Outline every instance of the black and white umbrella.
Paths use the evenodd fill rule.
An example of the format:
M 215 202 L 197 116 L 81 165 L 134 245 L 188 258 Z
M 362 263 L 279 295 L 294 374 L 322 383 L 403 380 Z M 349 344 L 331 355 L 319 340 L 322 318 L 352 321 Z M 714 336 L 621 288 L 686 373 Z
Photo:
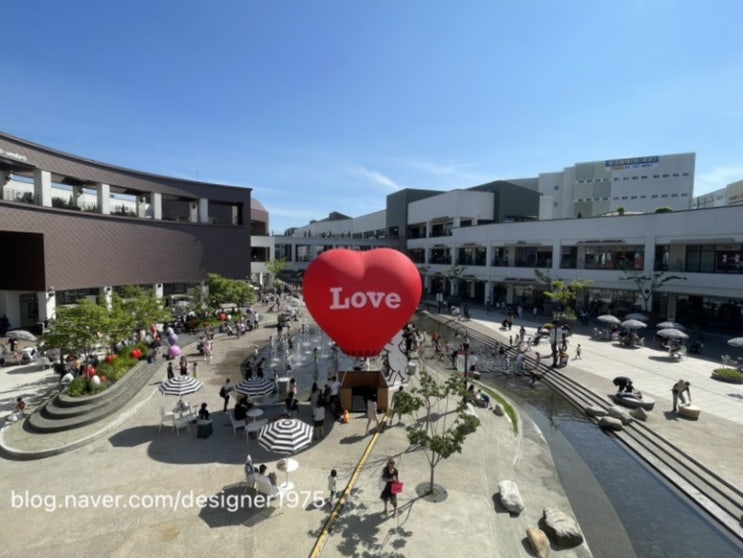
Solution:
M 640 321 L 645 322 L 648 320 L 648 316 L 644 314 L 640 313 L 631 313 L 626 316 L 625 315 L 625 320 L 636 320 Z
M 258 437 L 259 444 L 265 449 L 273 453 L 292 454 L 310 445 L 312 441 L 312 428 L 309 424 L 297 419 L 280 419 L 264 426 L 260 431 Z
M 12 330 L 7 332 L 7 336 L 9 339 L 13 339 L 21 341 L 33 342 L 37 342 L 37 337 L 30 332 L 25 330 Z
M 615 316 L 608 314 L 604 315 L 598 316 L 597 320 L 610 324 L 618 324 L 622 321 L 621 320 Z
M 165 395 L 171 395 L 181 397 L 199 391 L 203 386 L 202 382 L 190 376 L 184 375 L 177 375 L 161 384 L 159 388 L 161 393 Z
M 638 329 L 647 327 L 645 323 L 637 319 L 626 319 L 625 321 L 621 322 L 621 326 L 628 329 Z
M 249 399 L 262 397 L 273 393 L 274 389 L 274 382 L 267 378 L 251 377 L 251 378 L 244 380 L 235 386 L 234 391 L 241 394 L 246 395 Z
M 664 321 L 657 324 L 656 326 L 659 330 L 666 329 L 675 329 L 683 331 L 685 329 L 684 326 L 676 322 L 668 320 L 670 321 Z
M 673 328 L 665 328 L 658 331 L 657 334 L 659 336 L 664 337 L 669 339 L 682 340 L 688 339 L 689 335 L 679 329 Z

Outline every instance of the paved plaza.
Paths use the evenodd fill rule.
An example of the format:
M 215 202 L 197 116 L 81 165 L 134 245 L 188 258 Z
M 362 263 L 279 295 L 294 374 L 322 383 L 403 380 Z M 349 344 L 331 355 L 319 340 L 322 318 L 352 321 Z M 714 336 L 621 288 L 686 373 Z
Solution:
M 537 526 L 545 506 L 555 506 L 571 515 L 571 508 L 541 433 L 523 416 L 517 436 L 506 418 L 478 409 L 482 427 L 465 442 L 464 451 L 441 463 L 436 470 L 436 483 L 447 490 L 442 502 L 432 502 L 421 495 L 430 473 L 422 452 L 409 449 L 403 426 L 391 425 L 382 434 L 365 436 L 366 418 L 356 413 L 348 425 L 327 422 L 326 437 L 295 456 L 300 467 L 290 475 L 296 491 L 280 506 L 256 505 L 242 485 L 246 455 L 274 470 L 280 455 L 270 454 L 240 432 L 234 435 L 218 393 L 225 376 L 238 381 L 240 362 L 276 330 L 263 328 L 239 339 L 218 335 L 213 362 L 199 362 L 199 379 L 205 383 L 203 390 L 186 398 L 194 404 L 206 401 L 213 414 L 215 433 L 208 439 L 197 438 L 194 431 L 178 435 L 169 428 L 159 429 L 161 408 L 170 409 L 176 401 L 157 392 L 158 383 L 165 378 L 165 361 L 159 361 L 151 383 L 118 416 L 79 431 L 42 436 L 23 433 L 19 423 L 2 428 L 2 441 L 6 449 L 32 453 L 52 443 L 62 452 L 46 459 L 3 460 L 0 484 L 0 522 L 7 537 L 0 555 L 89 556 L 209 556 L 226 552 L 259 557 L 310 556 L 456 556 L 463 551 L 507 558 L 526 555 L 525 528 Z M 740 488 L 743 484 L 739 451 L 743 427 L 743 388 L 708 379 L 715 361 L 692 357 L 680 362 L 666 362 L 662 353 L 651 348 L 624 350 L 611 343 L 591 341 L 587 332 L 576 331 L 570 343 L 582 343 L 582 360 L 570 362 L 567 372 L 598 393 L 613 393 L 612 377 L 625 374 L 658 402 L 647 423 Z M 0 373 L 2 415 L 18 394 L 30 400 L 57 389 L 54 372 L 4 369 Z M 405 487 L 396 519 L 382 514 L 379 480 L 382 467 L 389 457 L 394 457 Z M 670 386 L 681 377 L 691 381 L 693 402 L 703 409 L 700 421 L 680 420 L 670 413 Z M 519 516 L 510 516 L 497 501 L 498 483 L 506 478 L 517 482 L 526 506 Z M 324 502 L 330 468 L 338 470 L 340 488 L 350 485 L 345 504 L 336 515 Z M 499 338 L 501 316 L 476 309 L 466 327 L 477 328 Z M 552 556 L 589 557 L 593 551 L 585 543 L 573 549 L 553 549 Z M 308 382 L 300 382 L 300 418 L 309 421 Z M 271 400 L 264 407 L 268 418 L 283 412 L 282 402 Z M 60 450 L 82 435 L 91 440 L 70 451 Z M 618 546 L 630 536 L 618 528 Z M 450 373 L 443 367 L 435 373 Z

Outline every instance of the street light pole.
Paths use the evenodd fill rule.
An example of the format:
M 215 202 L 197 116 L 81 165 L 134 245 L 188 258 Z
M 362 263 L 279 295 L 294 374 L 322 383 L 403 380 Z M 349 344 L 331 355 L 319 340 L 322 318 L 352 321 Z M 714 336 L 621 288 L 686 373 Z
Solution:
M 470 345 L 469 342 L 469 337 L 467 332 L 465 330 L 465 335 L 464 342 L 462 346 L 464 351 L 464 367 L 465 389 L 468 389 L 467 380 L 469 372 L 468 367 L 468 354 Z

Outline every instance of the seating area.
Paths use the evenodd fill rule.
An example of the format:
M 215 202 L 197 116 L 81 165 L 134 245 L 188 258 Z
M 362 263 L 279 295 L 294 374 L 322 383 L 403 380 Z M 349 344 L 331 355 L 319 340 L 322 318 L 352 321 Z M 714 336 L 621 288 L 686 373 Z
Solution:
M 161 422 L 158 431 L 160 431 L 163 426 L 170 426 L 175 430 L 177 435 L 180 435 L 180 430 L 184 429 L 188 432 L 190 432 L 190 424 L 194 419 L 188 416 L 183 416 L 175 412 L 166 412 L 164 408 L 161 408 L 160 412 L 161 416 Z
M 234 411 L 230 409 L 229 414 L 230 420 L 233 430 L 233 436 L 236 436 L 238 430 L 246 427 L 246 420 L 236 420 L 234 416 Z

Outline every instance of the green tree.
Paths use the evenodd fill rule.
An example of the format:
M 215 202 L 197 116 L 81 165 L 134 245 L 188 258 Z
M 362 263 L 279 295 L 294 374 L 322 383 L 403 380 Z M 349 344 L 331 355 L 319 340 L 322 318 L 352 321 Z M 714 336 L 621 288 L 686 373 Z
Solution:
M 459 295 L 459 283 L 465 272 L 465 267 L 461 265 L 453 265 L 446 270 L 444 274 L 454 288 L 452 290 L 455 295 Z
M 207 281 L 210 305 L 214 310 L 218 309 L 220 305 L 233 303 L 237 305 L 248 305 L 254 302 L 254 293 L 252 288 L 247 281 L 238 279 L 232 279 L 216 274 L 210 273 L 207 277 Z
M 622 274 L 619 278 L 620 280 L 632 282 L 643 301 L 643 311 L 650 312 L 650 302 L 654 294 L 666 284 L 671 281 L 678 280 L 687 280 L 686 276 L 670 275 L 662 271 L 653 272 L 652 274 L 646 274 L 641 270 L 637 270 L 626 267 L 622 267 Z
M 464 442 L 467 436 L 475 431 L 481 422 L 477 417 L 467 413 L 463 398 L 466 394 L 465 379 L 458 374 L 452 375 L 444 382 L 438 382 L 427 370 L 420 373 L 420 385 L 409 391 L 401 391 L 396 396 L 395 407 L 401 414 L 411 416 L 413 420 L 406 429 L 409 442 L 422 448 L 430 467 L 429 494 L 434 492 L 434 475 L 436 466 L 443 460 L 448 458 L 455 453 L 461 453 Z
M 156 296 L 154 290 L 133 286 L 124 287 L 121 295 L 113 293 L 109 326 L 109 333 L 112 344 L 131 337 L 134 332 L 142 329 L 149 330 L 152 324 L 167 321 L 172 314 L 165 306 L 164 301 Z
M 271 284 L 287 269 L 288 265 L 286 258 L 278 258 L 280 259 L 275 259 L 265 262 L 266 268 L 268 269 L 272 276 Z
M 109 312 L 105 307 L 83 298 L 74 306 L 67 308 L 59 308 L 54 319 L 50 320 L 47 333 L 43 334 L 43 340 L 51 347 L 58 348 L 62 353 L 69 352 L 78 354 L 82 353 L 91 354 L 99 344 L 108 344 L 108 330 L 110 322 Z
M 535 268 L 534 272 L 538 280 L 546 284 L 548 288 L 545 292 L 545 296 L 555 303 L 557 310 L 553 312 L 553 319 L 575 318 L 575 305 L 578 295 L 593 283 L 589 280 L 575 279 L 568 283 L 559 279 L 552 279 L 548 274 Z

